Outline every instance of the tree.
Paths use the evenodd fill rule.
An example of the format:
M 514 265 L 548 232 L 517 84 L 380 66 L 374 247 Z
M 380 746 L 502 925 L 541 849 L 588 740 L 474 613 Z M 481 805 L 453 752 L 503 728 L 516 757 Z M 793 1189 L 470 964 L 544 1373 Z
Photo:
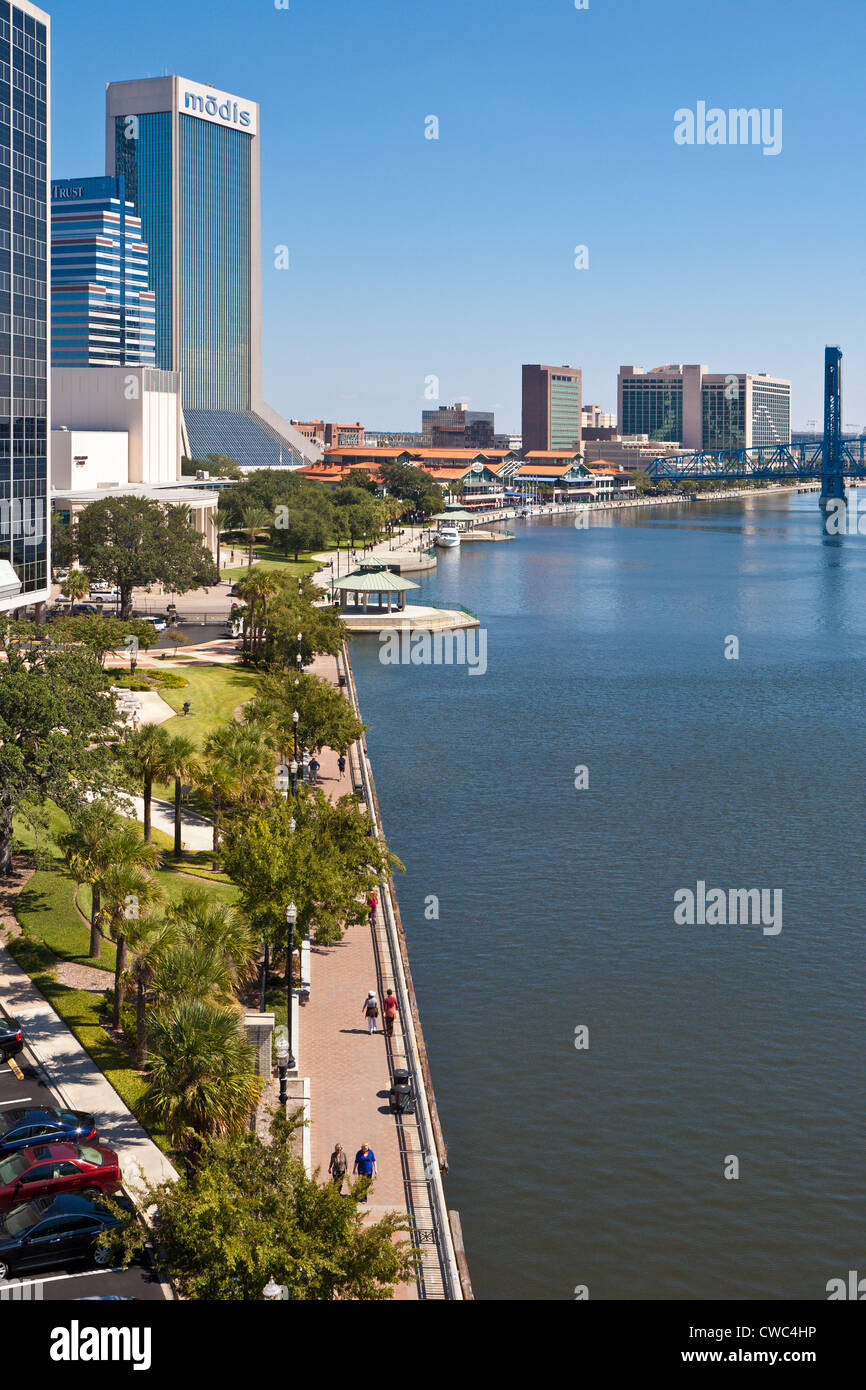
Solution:
M 216 563 L 217 573 L 221 573 L 221 540 L 223 533 L 231 529 L 234 521 L 234 510 L 225 491 L 221 491 L 218 501 L 213 513 L 213 519 L 216 533 L 217 547 Z
M 210 732 L 204 744 L 200 776 L 202 784 L 210 789 L 213 803 L 213 841 L 214 869 L 219 867 L 218 853 L 222 811 L 225 805 L 246 799 L 262 801 L 274 788 L 275 766 L 273 748 L 257 729 L 232 721 Z
M 87 883 L 91 890 L 91 905 L 89 959 L 99 959 L 101 938 L 100 923 L 100 879 L 108 866 L 105 855 L 111 833 L 118 828 L 120 821 L 116 811 L 103 799 L 95 799 L 80 806 L 71 815 L 69 829 L 58 836 L 58 843 L 63 852 L 67 868 L 78 884 Z
M 269 528 L 273 521 L 273 514 L 264 507 L 254 503 L 249 503 L 242 512 L 240 529 L 248 536 L 248 566 L 252 566 L 255 539 L 258 533 Z
M 188 509 L 181 505 L 165 505 L 150 499 L 132 496 L 101 499 L 88 505 L 79 515 L 76 529 L 80 563 L 91 577 L 110 581 L 120 589 L 120 615 L 125 619 L 131 616 L 133 588 L 155 582 L 170 584 L 174 591 L 182 593 L 192 588 L 217 582 L 216 566 L 201 536 L 190 523 Z
M 390 494 L 410 500 L 418 510 L 424 510 L 421 504 L 424 499 L 436 499 L 431 508 L 433 512 L 441 510 L 444 504 L 444 495 L 441 488 L 434 482 L 426 471 L 419 466 L 396 462 L 380 464 L 379 470 L 382 481 Z
M 166 918 L 174 923 L 180 940 L 199 950 L 213 950 L 228 964 L 233 978 L 236 984 L 245 980 L 251 975 L 257 950 L 256 943 L 248 922 L 239 910 L 232 905 L 211 900 L 203 888 L 194 887 L 185 891 L 178 900 L 166 910 Z
M 238 596 L 248 605 L 243 616 L 243 648 L 253 655 L 257 654 L 267 622 L 267 612 L 268 600 L 280 589 L 280 579 L 274 572 L 265 570 L 259 566 L 253 566 L 236 584 Z M 261 619 L 257 616 L 261 606 Z
M 172 655 L 175 658 L 179 647 L 189 644 L 191 640 L 187 633 L 182 628 L 176 627 L 170 627 L 165 634 L 167 640 L 171 642 L 173 648 Z
M 104 795 L 106 787 L 117 785 L 113 747 L 120 732 L 115 698 L 105 688 L 105 677 L 93 655 L 82 648 L 55 650 L 44 640 L 25 655 L 18 651 L 4 628 L 2 644 L 7 657 L 0 665 L 0 877 L 12 875 L 13 817 L 19 805 L 27 801 L 40 803 L 49 798 L 70 813 L 91 795 Z
M 299 593 L 297 582 L 287 576 L 278 578 L 279 589 L 270 605 L 264 627 L 264 654 L 267 661 L 276 666 L 294 670 L 297 664 L 298 633 L 301 633 L 301 651 L 303 665 L 309 664 L 317 653 L 336 655 L 341 651 L 347 635 L 347 629 L 338 611 L 329 605 L 320 608 L 312 600 L 321 597 L 314 589 L 308 576 L 304 576 Z
M 86 574 L 81 569 L 70 569 L 61 588 L 61 593 L 73 603 L 84 599 L 90 591 L 90 582 Z
M 182 785 L 185 778 L 195 779 L 200 770 L 200 764 L 198 750 L 191 740 L 182 735 L 170 736 L 165 752 L 163 775 L 174 780 L 174 844 L 173 855 L 178 860 L 182 854 Z
M 136 827 L 127 824 L 120 827 L 105 838 L 105 865 L 97 880 L 101 900 L 100 925 L 103 935 L 108 934 L 116 945 L 113 1015 L 114 1028 L 119 1028 L 125 988 L 124 974 L 126 969 L 128 922 L 138 922 L 161 897 L 159 885 L 152 875 L 161 860 L 159 850 L 142 839 Z
M 349 1198 L 339 1195 L 333 1183 L 308 1175 L 292 1141 L 300 1119 L 288 1120 L 278 1113 L 272 1119 L 270 1144 L 251 1133 L 203 1142 L 193 1176 L 147 1188 L 139 1197 L 141 1205 L 158 1210 L 158 1259 L 187 1299 L 218 1301 L 261 1301 L 263 1288 L 271 1279 L 287 1287 L 291 1301 L 380 1301 L 392 1298 L 395 1285 L 411 1278 L 418 1262 L 406 1238 L 407 1218 L 392 1213 L 375 1222 L 365 1221 L 357 1205 L 358 1184 Z M 104 1238 L 113 1262 L 126 1263 L 141 1250 L 148 1234 L 141 1222 L 118 1209 L 124 1221 Z
M 319 791 L 310 789 L 290 800 L 278 796 L 266 810 L 254 810 L 234 819 L 226 829 L 223 848 L 224 869 L 240 889 L 239 902 L 257 935 L 270 944 L 274 954 L 287 958 L 286 905 L 293 900 L 298 909 L 293 950 L 309 931 L 319 944 L 328 945 L 341 939 L 346 926 L 367 919 L 363 900 L 393 864 L 399 866 L 399 860 L 390 855 L 383 840 L 370 837 L 367 816 L 359 809 L 355 796 L 344 796 L 334 805 Z
M 309 673 L 301 672 L 296 685 L 283 675 L 266 674 L 260 682 L 256 696 L 244 709 L 244 717 L 248 722 L 261 725 L 271 734 L 277 747 L 284 753 L 293 748 L 294 712 L 299 712 L 298 735 L 300 748 L 319 751 L 326 746 L 344 754 L 366 729 L 346 697 L 328 681 Z
M 151 842 L 151 807 L 153 782 L 163 780 L 172 775 L 171 746 L 171 737 L 162 726 L 150 724 L 127 734 L 122 747 L 122 756 L 130 771 L 142 782 L 144 806 L 143 811 L 144 841 Z
M 131 654 L 140 649 L 147 650 L 157 642 L 158 635 L 153 624 L 144 619 L 122 619 L 112 616 L 87 614 L 71 617 L 62 617 L 52 620 L 50 632 L 51 639 L 55 642 L 79 643 L 92 651 L 102 667 L 109 653 L 127 650 Z M 135 638 L 135 644 L 130 643 L 129 638 Z
M 212 478 L 226 478 L 234 480 L 239 480 L 243 477 L 243 473 L 237 461 L 225 455 L 210 453 L 201 460 L 184 456 L 181 461 L 182 476 L 195 476 L 198 471 L 209 473 Z
M 53 574 L 68 570 L 73 564 L 77 557 L 77 542 L 74 528 L 69 521 L 58 519 L 57 514 L 52 512 L 51 535 L 51 566 Z
M 133 958 L 130 974 L 136 991 L 136 1041 L 135 1064 L 140 1071 L 146 1066 L 148 1058 L 148 995 L 155 975 L 176 939 L 176 931 L 173 923 L 164 919 L 140 919 L 128 921 L 126 932 L 127 944 Z
M 286 553 L 293 552 L 297 562 L 300 551 L 322 550 L 327 544 L 329 529 L 327 519 L 320 513 L 309 510 L 292 510 L 285 517 L 279 514 L 271 529 L 271 540 L 273 545 L 278 547 Z
M 239 1014 L 232 1008 L 208 1000 L 181 998 L 153 1011 L 150 1022 L 152 1079 L 141 1099 L 141 1114 L 166 1132 L 172 1145 L 195 1156 L 203 1138 L 242 1133 L 257 1105 L 263 1083 L 253 1070 L 253 1051 L 243 1034 Z

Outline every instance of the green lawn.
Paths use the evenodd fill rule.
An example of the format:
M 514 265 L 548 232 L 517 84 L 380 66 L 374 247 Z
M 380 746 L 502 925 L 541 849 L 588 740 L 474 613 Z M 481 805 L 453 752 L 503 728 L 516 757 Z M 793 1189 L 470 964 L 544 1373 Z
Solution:
M 313 571 L 320 566 L 312 558 L 312 552 L 299 552 L 299 558 L 297 562 L 292 559 L 287 561 L 281 552 L 268 546 L 259 545 L 254 548 L 254 559 L 253 568 L 258 567 L 264 570 L 278 570 L 296 577 Z M 243 563 L 230 568 L 221 568 L 221 578 L 225 580 L 237 580 L 249 572 L 249 567 L 246 561 L 247 547 L 235 546 L 235 556 L 243 549 L 244 558 Z M 223 544 L 222 553 L 226 556 L 230 548 Z
M 209 732 L 232 717 L 235 708 L 252 698 L 256 691 L 259 677 L 255 672 L 239 666 L 214 665 L 186 666 L 183 672 L 189 683 L 183 690 L 164 689 L 160 692 L 163 698 L 178 714 L 163 725 L 171 734 L 184 734 L 200 747 Z M 187 700 L 190 704 L 191 712 L 187 717 L 179 713 Z

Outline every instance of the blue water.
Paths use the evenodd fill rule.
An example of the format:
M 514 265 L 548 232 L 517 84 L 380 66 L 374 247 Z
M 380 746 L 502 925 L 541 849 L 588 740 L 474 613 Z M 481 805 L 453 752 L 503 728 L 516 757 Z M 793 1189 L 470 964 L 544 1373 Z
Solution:
M 581 1283 L 593 1298 L 826 1298 L 826 1280 L 866 1267 L 863 1101 L 866 996 L 863 701 L 866 694 L 866 537 L 824 536 L 815 496 L 787 495 L 600 514 L 582 531 L 567 516 L 513 524 L 515 541 L 444 551 L 418 597 L 463 603 L 479 615 L 487 634 L 487 672 L 472 676 L 465 667 L 383 665 L 375 636 L 355 639 L 352 656 L 387 836 L 408 867 L 397 887 L 451 1167 L 447 1195 L 461 1215 L 477 1298 L 570 1299 Z M 673 893 L 700 880 L 710 887 L 782 889 L 783 930 L 767 936 L 760 925 L 677 925 Z M 589 1027 L 588 1049 L 573 1046 L 579 1025 Z M 574 789 L 578 765 L 588 767 L 589 787 Z M 430 894 L 438 898 L 438 921 L 424 917 Z M 731 636 L 739 639 L 739 659 L 724 657 Z

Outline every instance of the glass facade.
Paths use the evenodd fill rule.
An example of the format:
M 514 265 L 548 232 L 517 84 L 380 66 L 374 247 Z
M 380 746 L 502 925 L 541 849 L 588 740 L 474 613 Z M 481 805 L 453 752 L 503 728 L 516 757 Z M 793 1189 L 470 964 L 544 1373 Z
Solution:
M 581 402 L 582 383 L 580 379 L 552 373 L 550 380 L 550 449 L 577 449 L 580 445 L 582 417 Z
M 47 140 L 47 30 L 45 24 L 4 0 L 0 0 L 0 558 L 10 561 L 21 583 L 21 600 L 47 586 L 47 302 Z
M 244 411 L 250 409 L 250 137 L 242 132 L 179 114 L 179 253 L 180 359 L 185 409 Z
M 682 441 L 683 423 L 682 405 L 683 385 L 681 377 L 646 374 L 634 377 L 624 376 L 622 380 L 622 419 L 620 423 L 620 434 L 627 436 L 644 434 L 651 440 L 670 442 Z
M 746 381 L 744 376 L 739 376 L 735 380 L 716 382 L 703 381 L 701 391 L 703 449 L 708 450 L 737 450 L 747 447 L 746 412 Z
M 154 293 L 148 289 L 148 249 L 142 238 L 141 221 L 126 198 L 123 178 L 104 177 L 52 183 L 52 237 L 51 260 L 52 304 L 52 364 L 56 366 L 81 366 L 154 365 Z
M 143 238 L 148 247 L 150 288 L 155 295 L 154 362 L 159 369 L 176 370 L 172 348 L 172 236 L 172 178 L 171 115 L 166 113 L 118 116 L 115 120 L 115 172 L 125 180 L 127 195 L 141 221 Z

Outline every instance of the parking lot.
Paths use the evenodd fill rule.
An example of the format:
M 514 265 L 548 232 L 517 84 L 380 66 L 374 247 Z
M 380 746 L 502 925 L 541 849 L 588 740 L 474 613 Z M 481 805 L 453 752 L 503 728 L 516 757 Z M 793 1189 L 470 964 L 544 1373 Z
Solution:
M 0 1283 L 0 1301 L 61 1301 L 111 1297 L 140 1300 L 165 1300 L 163 1286 L 144 1265 L 135 1263 L 126 1270 L 97 1268 L 80 1265 L 50 1269 Z M 6 1109 L 54 1106 L 60 1103 L 44 1080 L 26 1050 L 11 1063 L 0 1064 L 0 1113 Z

